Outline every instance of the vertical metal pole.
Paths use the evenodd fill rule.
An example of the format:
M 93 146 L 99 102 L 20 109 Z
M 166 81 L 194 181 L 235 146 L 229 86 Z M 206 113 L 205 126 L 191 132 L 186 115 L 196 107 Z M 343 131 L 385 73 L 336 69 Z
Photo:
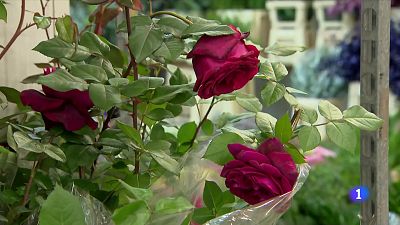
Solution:
M 368 110 L 375 113 L 385 121 L 383 127 L 376 132 L 362 132 L 361 141 L 361 154 L 360 158 L 361 170 L 361 183 L 369 188 L 370 198 L 361 205 L 361 225 L 388 225 L 388 129 L 389 67 L 390 23 L 390 0 L 363 0 L 361 14 L 361 99 L 361 104 Z

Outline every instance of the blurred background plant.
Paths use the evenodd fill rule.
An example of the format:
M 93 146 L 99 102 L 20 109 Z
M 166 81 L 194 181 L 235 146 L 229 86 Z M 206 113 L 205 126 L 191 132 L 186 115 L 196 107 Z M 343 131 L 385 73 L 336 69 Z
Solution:
M 345 80 L 340 77 L 331 75 L 325 66 L 331 64 L 334 59 L 338 56 L 338 52 L 336 49 L 328 48 L 319 48 L 317 49 L 312 49 L 306 52 L 302 58 L 298 62 L 294 64 L 293 70 L 291 76 L 291 83 L 296 85 L 296 88 L 308 93 L 307 97 L 320 98 L 334 98 L 344 93 L 346 86 Z

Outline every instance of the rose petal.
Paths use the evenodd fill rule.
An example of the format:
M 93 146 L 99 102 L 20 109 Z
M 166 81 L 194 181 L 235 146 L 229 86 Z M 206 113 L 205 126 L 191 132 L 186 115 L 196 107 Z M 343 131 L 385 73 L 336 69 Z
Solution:
M 280 170 L 281 173 L 287 178 L 289 182 L 292 186 L 294 185 L 296 181 L 298 176 L 298 172 L 295 164 L 292 158 L 288 153 L 284 152 L 280 152 L 272 151 L 274 152 L 269 152 L 267 153 L 267 157 L 271 160 L 272 164 L 273 165 Z
M 270 151 L 275 151 L 284 152 L 284 147 L 283 145 L 278 138 L 271 138 L 266 140 L 256 149 L 260 152 L 264 154 L 268 154 L 266 153 Z
M 188 58 L 193 58 L 197 56 L 206 55 L 218 59 L 223 59 L 240 40 L 241 42 L 241 33 L 235 29 L 236 33 L 230 35 L 214 36 L 203 35 L 198 41 L 192 51 L 188 53 Z
M 95 123 L 97 128 L 97 123 L 93 121 L 94 122 L 90 122 L 92 119 L 87 115 L 83 115 L 71 104 L 65 104 L 64 107 L 59 110 L 55 111 L 51 111 L 45 112 L 43 113 L 46 118 L 54 122 L 57 122 L 63 124 L 64 128 L 69 131 L 74 131 L 78 130 L 82 128 L 89 123 L 89 124 L 93 130 L 94 125 Z
M 38 112 L 43 112 L 56 109 L 57 108 L 61 107 L 64 103 L 64 101 L 60 99 L 57 99 L 45 96 L 45 95 L 35 90 L 29 89 L 31 90 L 26 90 L 22 91 L 20 96 L 23 104 L 32 107 L 32 109 Z

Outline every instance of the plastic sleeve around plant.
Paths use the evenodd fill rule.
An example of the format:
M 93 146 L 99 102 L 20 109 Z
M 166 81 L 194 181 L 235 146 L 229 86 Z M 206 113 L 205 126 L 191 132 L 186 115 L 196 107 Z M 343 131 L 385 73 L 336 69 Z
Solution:
M 240 225 L 244 224 L 249 225 L 274 225 L 278 220 L 290 207 L 290 203 L 297 191 L 299 191 L 308 176 L 310 168 L 309 164 L 303 164 L 299 166 L 299 176 L 295 186 L 292 191 L 267 201 L 254 206 L 250 206 L 246 208 L 241 210 L 237 210 L 232 212 L 216 218 L 206 223 L 205 225 Z

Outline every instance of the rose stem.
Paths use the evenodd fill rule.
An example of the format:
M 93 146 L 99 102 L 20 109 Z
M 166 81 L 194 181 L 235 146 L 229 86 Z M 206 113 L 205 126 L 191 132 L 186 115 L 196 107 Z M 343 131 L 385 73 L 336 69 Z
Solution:
M 3 49 L 0 54 L 0 60 L 1 60 L 12 45 L 21 34 L 26 30 L 31 27 L 35 25 L 34 23 L 28 25 L 23 28 L 22 27 L 24 21 L 25 15 L 25 0 L 21 0 L 21 11 L 19 23 L 17 28 L 14 34 L 10 40 L 7 44 Z
M 33 182 L 33 180 L 36 174 L 37 169 L 42 159 L 42 156 L 40 156 L 40 158 L 36 161 L 33 164 L 30 175 L 28 182 L 25 187 L 24 195 L 23 199 L 21 203 L 21 206 L 25 206 L 29 199 L 29 193 L 31 189 Z
M 133 67 L 134 75 L 134 80 L 138 80 L 138 73 L 137 64 L 135 60 L 135 58 L 130 48 L 128 48 L 129 50 L 131 60 L 127 71 L 128 75 L 131 68 L 132 67 Z M 128 36 L 128 40 L 132 33 L 132 32 L 129 7 L 125 7 L 125 14 L 127 25 Z M 135 101 L 135 98 L 132 98 L 133 112 L 132 114 L 133 126 L 136 130 L 137 128 L 137 105 Z M 135 150 L 135 163 L 134 174 L 138 174 L 140 170 L 140 162 L 139 155 L 140 155 L 138 150 Z
M 42 16 L 44 17 L 46 13 L 46 7 L 48 2 L 48 0 L 46 4 L 43 3 L 43 0 L 40 0 L 40 2 L 42 10 Z M 49 32 L 47 27 L 45 30 L 48 41 L 50 38 Z
M 214 96 L 209 107 L 204 117 L 200 122 L 195 131 L 195 133 L 190 143 L 189 150 L 193 145 L 195 140 L 200 130 L 200 129 L 205 121 L 206 121 L 208 116 L 211 111 L 212 107 L 214 106 L 215 98 Z
M 149 2 L 149 14 L 152 15 L 153 14 L 152 5 L 152 0 L 147 1 Z
M 169 15 L 177 18 L 181 20 L 190 25 L 191 24 L 193 24 L 193 22 L 186 18 L 176 13 L 168 11 L 160 11 L 153 13 L 149 16 L 152 18 L 153 18 L 160 15 Z

